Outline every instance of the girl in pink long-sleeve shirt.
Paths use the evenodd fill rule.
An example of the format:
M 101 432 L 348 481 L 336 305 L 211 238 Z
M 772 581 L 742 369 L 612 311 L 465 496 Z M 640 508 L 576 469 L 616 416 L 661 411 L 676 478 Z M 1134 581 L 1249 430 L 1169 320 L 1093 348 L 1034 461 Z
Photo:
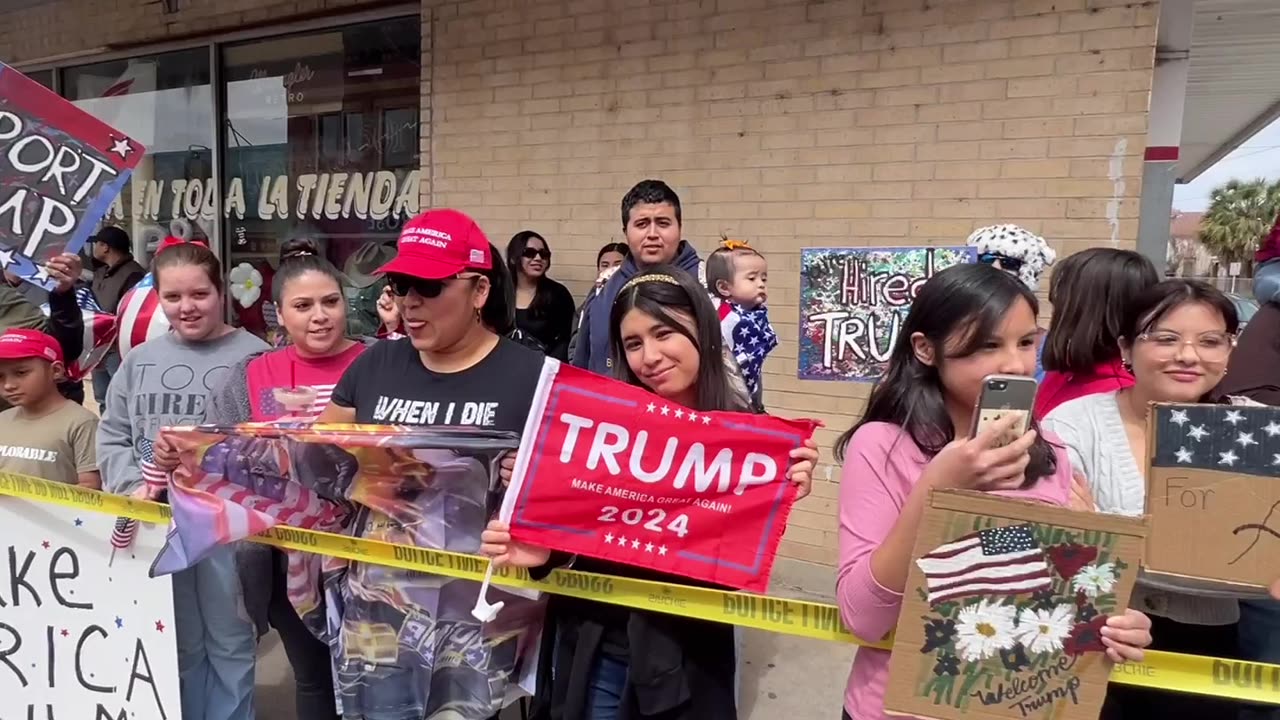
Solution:
M 996 448 L 992 440 L 1013 426 L 1012 416 L 972 439 L 966 437 L 983 379 L 992 374 L 1031 376 L 1036 365 L 1037 299 L 1015 278 L 987 265 L 962 265 L 943 270 L 923 286 L 897 338 L 886 374 L 873 392 L 863 419 L 841 437 L 836 449 L 844 461 L 839 504 L 840 565 L 836 592 L 844 621 L 856 636 L 877 640 L 889 635 L 897 621 L 915 539 L 930 488 L 978 489 L 1058 505 L 1083 505 L 1065 450 L 1040 437 L 1034 429 L 1007 446 Z M 857 652 L 845 693 L 845 717 L 854 720 L 885 720 L 884 699 L 888 676 L 889 651 L 863 647 Z M 1101 634 L 1112 661 L 1141 660 L 1143 647 L 1150 643 L 1150 620 L 1143 614 L 1130 610 L 1109 619 Z

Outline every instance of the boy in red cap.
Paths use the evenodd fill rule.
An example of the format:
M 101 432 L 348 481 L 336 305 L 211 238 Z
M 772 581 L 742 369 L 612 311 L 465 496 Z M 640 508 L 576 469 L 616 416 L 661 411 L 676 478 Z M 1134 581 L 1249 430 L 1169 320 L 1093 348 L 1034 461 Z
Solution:
M 96 459 L 97 417 L 81 405 L 63 397 L 56 388 L 64 373 L 64 361 L 59 344 L 53 337 L 37 330 L 14 328 L 0 334 L 0 393 L 13 407 L 0 413 L 0 471 L 19 474 L 96 489 L 101 485 Z

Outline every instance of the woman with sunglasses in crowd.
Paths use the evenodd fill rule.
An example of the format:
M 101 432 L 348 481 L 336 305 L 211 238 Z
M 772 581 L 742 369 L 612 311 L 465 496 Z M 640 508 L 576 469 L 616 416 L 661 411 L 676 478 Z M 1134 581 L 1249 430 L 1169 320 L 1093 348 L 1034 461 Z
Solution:
M 1057 406 L 1041 421 L 1044 429 L 1057 435 L 1067 451 L 1074 471 L 1083 478 L 1099 511 L 1135 516 L 1145 513 L 1148 414 L 1152 403 L 1200 403 L 1223 377 L 1234 346 L 1239 321 L 1234 305 L 1221 291 L 1201 282 L 1173 278 L 1153 285 L 1135 295 L 1119 327 L 1119 353 L 1124 367 L 1134 377 L 1131 387 L 1083 396 Z M 1238 657 L 1234 625 L 1239 620 L 1238 593 L 1191 581 L 1167 582 L 1140 575 L 1129 604 L 1152 618 L 1152 649 L 1217 657 Z M 1235 717 L 1236 705 L 1220 698 L 1175 694 L 1121 685 L 1110 688 L 1101 718 L 1108 720 L 1139 718 L 1201 719 Z
M 551 672 L 543 674 L 538 704 L 556 720 L 607 720 L 651 718 L 666 720 L 735 720 L 738 716 L 735 688 L 736 658 L 734 631 L 732 626 L 557 596 L 551 600 L 548 617 L 556 630 L 543 638 L 554 643 Z M 658 266 L 625 283 L 612 306 L 609 327 L 612 363 L 618 379 L 646 389 L 662 399 L 700 411 L 750 411 L 750 398 L 732 383 L 723 355 L 719 318 L 704 287 L 688 274 L 672 266 Z M 483 534 L 482 552 L 494 557 L 494 564 L 531 567 L 538 577 L 557 561 L 548 550 L 512 541 L 508 524 L 494 520 Z M 800 486 L 800 498 L 808 493 L 817 451 L 812 439 L 793 451 L 787 479 Z M 662 581 L 670 577 L 600 560 L 578 557 L 573 569 Z
M 506 248 L 506 262 L 515 287 L 515 323 L 521 331 L 541 343 L 549 356 L 562 360 L 567 360 L 568 347 L 573 327 L 575 308 L 572 295 L 564 285 L 549 278 L 547 274 L 551 266 L 551 252 L 545 239 L 536 232 L 525 230 L 513 236 Z
M 470 217 L 453 209 L 427 210 L 404 226 L 395 258 L 380 269 L 390 287 L 405 337 L 377 342 L 357 358 L 339 380 L 319 421 L 417 426 L 464 426 L 519 434 L 523 431 L 545 358 L 542 354 L 502 335 L 512 327 L 511 278 L 482 231 Z M 526 639 L 522 631 L 490 634 L 470 615 L 479 594 L 479 583 L 356 563 L 349 569 L 343 631 L 348 646 L 389 624 L 396 634 L 424 639 L 425 650 L 392 644 L 393 661 L 374 664 L 352 656 L 337 669 L 343 714 L 368 720 L 445 717 L 461 720 L 484 720 L 500 712 Z M 420 510 L 406 500 L 404 514 L 372 513 L 354 531 L 370 539 L 402 542 L 408 526 L 424 522 Z M 479 550 L 479 528 L 452 526 L 445 549 L 464 553 Z

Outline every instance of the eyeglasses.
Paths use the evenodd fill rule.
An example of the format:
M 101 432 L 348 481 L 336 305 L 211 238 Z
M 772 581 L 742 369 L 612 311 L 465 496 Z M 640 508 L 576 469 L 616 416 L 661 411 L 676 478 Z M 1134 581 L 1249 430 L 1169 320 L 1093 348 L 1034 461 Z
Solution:
M 1236 340 L 1235 336 L 1227 333 L 1211 332 L 1201 334 L 1189 339 L 1184 339 L 1181 335 L 1171 332 L 1153 332 L 1139 335 L 1138 340 L 1150 345 L 1160 361 L 1175 357 L 1184 345 L 1192 345 L 1200 360 L 1213 363 L 1225 361 L 1234 347 Z
M 442 293 L 448 282 L 454 279 L 474 279 L 482 276 L 477 273 L 458 273 L 457 275 L 443 279 L 426 279 L 397 274 L 387 274 L 388 286 L 392 294 L 398 297 L 406 297 L 412 290 L 425 299 L 437 298 Z
M 550 261 L 551 255 L 550 249 L 541 249 L 530 247 L 526 247 L 522 253 L 522 257 L 529 259 L 534 259 L 539 258 Z
M 998 265 L 1000 269 L 1010 272 L 1018 272 L 1021 268 L 1023 264 L 1022 260 L 1017 259 L 993 253 L 981 253 L 978 257 L 979 262 L 983 264 L 994 265 Z

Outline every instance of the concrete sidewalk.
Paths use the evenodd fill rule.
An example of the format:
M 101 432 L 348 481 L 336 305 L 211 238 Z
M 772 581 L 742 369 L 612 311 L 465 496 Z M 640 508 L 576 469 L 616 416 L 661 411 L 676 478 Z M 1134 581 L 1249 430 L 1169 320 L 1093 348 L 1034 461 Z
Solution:
M 744 638 L 743 692 L 744 710 L 741 720 L 836 720 L 840 717 L 842 696 L 854 650 L 851 646 L 748 630 Z M 264 639 L 258 667 L 257 718 L 261 720 L 295 720 L 292 678 L 282 646 L 274 633 Z M 509 709 L 502 720 L 519 720 L 518 710 Z

